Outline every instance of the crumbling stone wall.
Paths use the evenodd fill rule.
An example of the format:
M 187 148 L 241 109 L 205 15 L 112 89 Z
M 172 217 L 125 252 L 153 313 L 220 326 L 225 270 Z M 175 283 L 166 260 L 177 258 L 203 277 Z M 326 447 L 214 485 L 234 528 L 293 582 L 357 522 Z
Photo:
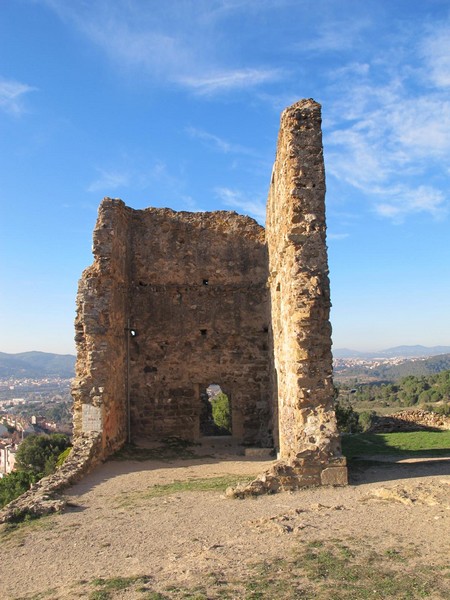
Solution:
M 270 443 L 270 403 L 268 372 L 268 341 L 269 321 L 267 279 L 267 253 L 263 228 L 252 219 L 232 212 L 190 213 L 154 208 L 133 211 L 121 201 L 107 198 L 101 204 L 94 234 L 94 264 L 86 270 L 80 283 L 76 324 L 78 349 L 77 372 L 73 393 L 75 400 L 75 434 L 83 431 L 102 430 L 105 456 L 126 440 L 129 419 L 132 441 L 147 438 L 158 440 L 172 435 L 195 441 L 200 438 L 201 393 L 212 383 L 219 384 L 229 397 L 231 404 L 233 438 L 242 443 L 262 445 Z M 137 334 L 130 337 L 130 328 Z M 129 396 L 129 416 L 126 411 Z
M 155 440 L 174 435 L 197 441 L 200 437 L 201 392 L 210 384 L 219 384 L 231 400 L 233 437 L 242 443 L 263 446 L 275 445 L 288 467 L 280 465 L 251 489 L 275 489 L 305 485 L 346 483 L 346 466 L 341 456 L 333 405 L 329 280 L 325 234 L 325 180 L 322 149 L 320 104 L 304 99 L 283 112 L 269 195 L 266 231 L 251 219 L 231 212 L 191 213 L 152 208 L 134 211 L 119 200 L 105 199 L 101 204 L 94 236 L 94 264 L 86 270 L 80 282 L 76 325 L 78 350 L 77 375 L 74 386 L 75 434 L 99 431 L 102 437 L 102 456 L 106 456 L 125 442 L 128 433 L 134 441 L 145 437 Z
M 130 230 L 129 211 L 122 202 L 107 201 L 102 203 L 93 237 L 94 264 L 85 270 L 79 284 L 77 299 L 77 314 L 75 322 L 75 339 L 77 346 L 76 376 L 72 388 L 72 395 L 74 399 L 74 436 L 89 432 L 100 432 L 102 436 L 102 455 L 106 456 L 120 447 L 127 437 L 126 392 L 126 357 L 125 330 L 127 321 L 130 256 L 129 242 Z
M 325 176 L 322 145 L 320 105 L 310 100 L 304 100 L 283 111 L 267 207 L 267 242 L 269 250 L 269 275 L 273 336 L 273 388 L 277 390 L 280 449 L 282 459 L 294 459 L 301 452 L 323 453 L 325 457 L 338 454 L 339 441 L 334 413 L 334 393 L 332 377 L 331 330 L 329 319 L 330 295 L 326 241 L 325 208 Z
M 268 439 L 269 399 L 267 366 L 268 360 L 268 331 L 269 325 L 266 252 L 263 228 L 252 219 L 229 212 L 191 213 L 152 208 L 131 213 L 131 250 L 133 258 L 130 273 L 130 317 L 137 334 L 131 341 L 131 430 L 136 437 L 150 437 L 154 439 L 174 435 L 197 441 L 201 435 L 200 427 L 201 393 L 212 383 L 219 384 L 231 400 L 232 430 L 235 439 L 248 444 L 261 444 Z

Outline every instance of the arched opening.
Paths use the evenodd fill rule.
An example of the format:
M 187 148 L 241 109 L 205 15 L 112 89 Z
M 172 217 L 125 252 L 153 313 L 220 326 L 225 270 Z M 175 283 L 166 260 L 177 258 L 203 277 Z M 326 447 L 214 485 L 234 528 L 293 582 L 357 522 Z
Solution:
M 200 437 L 219 436 L 232 436 L 232 416 L 230 399 L 228 395 L 224 393 L 219 384 L 211 383 L 200 391 L 201 408 L 200 413 Z

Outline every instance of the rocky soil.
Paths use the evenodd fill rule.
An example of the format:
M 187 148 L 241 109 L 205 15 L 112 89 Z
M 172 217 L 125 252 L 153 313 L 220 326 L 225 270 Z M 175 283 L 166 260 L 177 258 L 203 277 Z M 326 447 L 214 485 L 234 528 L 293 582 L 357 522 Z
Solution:
M 0 597 L 5 600 L 21 598 L 71 599 L 146 598 L 153 600 L 168 598 L 328 598 L 319 587 L 308 596 L 287 587 L 285 592 L 254 591 L 257 578 L 269 583 L 262 565 L 273 574 L 282 570 L 282 561 L 305 549 L 331 543 L 343 545 L 355 555 L 369 552 L 388 561 L 398 557 L 399 571 L 413 574 L 424 568 L 443 574 L 429 583 L 438 587 L 428 595 L 376 595 L 372 597 L 445 598 L 449 589 L 444 573 L 450 553 L 450 460 L 395 463 L 363 463 L 352 470 L 352 484 L 343 488 L 318 488 L 241 500 L 226 499 L 224 492 L 227 480 L 250 478 L 268 467 L 269 461 L 256 458 L 217 455 L 204 458 L 164 461 L 108 461 L 67 491 L 70 503 L 64 514 L 50 516 L 18 526 L 3 525 L 0 534 Z M 205 492 L 202 481 L 223 476 L 224 488 Z M 186 491 L 182 482 L 190 482 L 191 491 Z M 319 586 L 315 579 L 307 585 Z

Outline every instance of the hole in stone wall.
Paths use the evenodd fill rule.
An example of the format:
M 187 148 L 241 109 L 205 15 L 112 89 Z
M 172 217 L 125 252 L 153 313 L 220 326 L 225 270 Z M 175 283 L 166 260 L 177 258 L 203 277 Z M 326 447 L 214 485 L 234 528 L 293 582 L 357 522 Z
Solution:
M 276 291 L 280 291 L 281 290 L 281 286 L 279 282 L 278 284 L 277 282 Z
M 202 336 L 206 336 L 207 334 L 207 329 L 200 329 L 200 332 Z
M 227 436 L 232 435 L 232 430 L 231 407 L 229 398 L 222 390 L 219 384 L 212 383 L 201 390 L 200 397 L 201 402 L 200 421 L 200 436 Z
M 209 280 L 207 279 L 203 279 L 203 285 L 207 286 L 209 284 Z

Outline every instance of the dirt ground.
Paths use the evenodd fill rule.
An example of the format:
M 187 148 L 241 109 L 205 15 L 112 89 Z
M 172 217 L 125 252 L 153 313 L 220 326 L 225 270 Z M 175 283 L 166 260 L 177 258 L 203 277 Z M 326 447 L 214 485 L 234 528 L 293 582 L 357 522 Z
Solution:
M 316 488 L 243 500 L 226 499 L 223 491 L 161 491 L 160 495 L 148 495 L 155 485 L 229 475 L 251 477 L 266 469 L 270 461 L 244 457 L 218 455 L 187 460 L 107 462 L 99 467 L 81 482 L 67 491 L 71 504 L 64 514 L 56 515 L 16 528 L 4 526 L 0 537 L 0 597 L 5 600 L 20 598 L 108 598 L 108 593 L 92 592 L 92 581 L 101 578 L 145 576 L 155 591 L 143 596 L 145 588 L 114 593 L 113 598 L 206 597 L 191 595 L 158 595 L 170 589 L 191 589 L 215 575 L 225 579 L 244 580 L 255 563 L 286 557 L 301 545 L 329 540 L 338 540 L 376 549 L 378 553 L 409 549 L 409 566 L 445 565 L 450 555 L 450 460 L 395 463 L 363 463 L 352 472 L 350 486 L 342 488 Z M 273 597 L 262 595 L 249 597 Z

